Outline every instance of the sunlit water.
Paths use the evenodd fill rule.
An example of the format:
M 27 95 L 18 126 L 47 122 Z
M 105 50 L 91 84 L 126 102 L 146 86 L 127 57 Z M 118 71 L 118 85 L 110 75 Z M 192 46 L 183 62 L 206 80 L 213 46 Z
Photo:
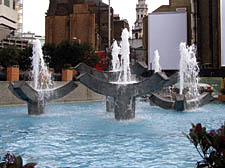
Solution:
M 136 119 L 128 121 L 115 121 L 113 113 L 106 113 L 104 103 L 100 102 L 94 102 L 90 103 L 82 103 L 66 104 L 46 105 L 46 114 L 38 116 L 31 116 L 27 115 L 27 106 L 0 107 L 0 155 L 3 156 L 8 151 L 22 156 L 26 162 L 38 162 L 37 168 L 69 167 L 114 168 L 188 168 L 194 168 L 196 161 L 200 159 L 193 145 L 183 136 L 182 132 L 188 132 L 192 122 L 196 123 L 200 122 L 209 129 L 217 129 L 224 123 L 225 113 L 225 104 L 210 104 L 194 111 L 178 112 L 161 109 L 157 107 L 152 107 L 147 103 L 141 102 L 137 103 Z

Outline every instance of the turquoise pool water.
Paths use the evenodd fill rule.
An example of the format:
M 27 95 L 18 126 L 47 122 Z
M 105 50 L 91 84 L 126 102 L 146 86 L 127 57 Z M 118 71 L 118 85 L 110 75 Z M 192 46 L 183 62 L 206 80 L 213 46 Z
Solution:
M 105 104 L 102 102 L 93 102 L 89 103 L 59 104 L 46 106 L 46 114 L 39 116 L 27 116 L 27 106 L 22 106 L 0 107 L 0 157 L 8 152 L 12 152 L 23 157 L 26 162 L 38 162 L 37 168 L 44 168 L 65 167 L 94 168 L 157 168 L 194 168 L 196 161 L 200 159 L 193 145 L 183 136 L 182 132 L 188 133 L 192 122 L 196 123 L 200 122 L 209 129 L 216 129 L 224 123 L 225 115 L 225 104 L 210 104 L 196 110 L 183 112 L 168 111 L 155 107 L 151 107 L 148 103 L 142 102 L 137 103 L 136 119 L 128 121 L 115 121 L 113 113 L 105 113 Z

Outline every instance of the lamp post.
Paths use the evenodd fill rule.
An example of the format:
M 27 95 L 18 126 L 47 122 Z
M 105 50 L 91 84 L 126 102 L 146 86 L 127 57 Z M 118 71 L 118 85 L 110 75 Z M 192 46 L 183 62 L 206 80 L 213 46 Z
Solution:
M 107 1 L 109 1 L 108 12 L 108 48 L 110 48 L 111 44 L 111 11 L 110 7 L 111 9 L 110 4 L 110 0 Z
M 73 37 L 73 41 L 77 42 L 77 40 L 80 45 L 81 41 L 79 38 L 75 37 Z

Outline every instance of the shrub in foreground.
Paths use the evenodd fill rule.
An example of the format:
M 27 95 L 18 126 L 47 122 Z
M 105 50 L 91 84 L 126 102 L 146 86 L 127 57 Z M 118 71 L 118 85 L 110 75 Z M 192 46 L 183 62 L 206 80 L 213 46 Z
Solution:
M 218 130 L 214 130 L 206 131 L 206 127 L 202 127 L 201 123 L 195 124 L 197 125 L 192 124 L 192 127 L 188 135 L 186 133 L 185 136 L 191 141 L 189 142 L 193 143 L 199 154 L 202 158 L 204 160 L 197 162 L 197 168 L 206 168 L 204 167 L 213 168 L 224 168 L 225 166 L 225 124 L 221 126 Z
M 0 168 L 35 168 L 36 163 L 29 163 L 25 165 L 23 165 L 23 161 L 21 156 L 17 156 L 17 157 L 13 154 L 7 153 L 3 158 L 1 161 L 0 166 Z

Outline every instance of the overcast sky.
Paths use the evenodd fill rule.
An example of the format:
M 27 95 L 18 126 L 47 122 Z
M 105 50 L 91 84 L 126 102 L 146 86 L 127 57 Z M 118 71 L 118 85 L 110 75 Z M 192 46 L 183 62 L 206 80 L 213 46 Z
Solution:
M 49 4 L 49 0 L 24 0 L 24 22 L 23 31 L 26 32 L 31 31 L 29 32 L 36 33 L 36 35 L 40 35 L 44 36 L 45 34 L 45 14 L 48 8 Z M 121 19 L 127 19 L 129 23 L 130 27 L 132 27 L 136 19 L 136 9 L 135 11 L 137 1 L 139 0 L 111 0 L 111 5 L 114 9 L 114 13 L 116 14 L 120 14 Z M 146 0 L 149 9 L 149 13 L 153 11 L 155 9 L 164 4 L 168 4 L 170 0 Z M 102 1 L 108 4 L 108 0 L 104 0 Z

